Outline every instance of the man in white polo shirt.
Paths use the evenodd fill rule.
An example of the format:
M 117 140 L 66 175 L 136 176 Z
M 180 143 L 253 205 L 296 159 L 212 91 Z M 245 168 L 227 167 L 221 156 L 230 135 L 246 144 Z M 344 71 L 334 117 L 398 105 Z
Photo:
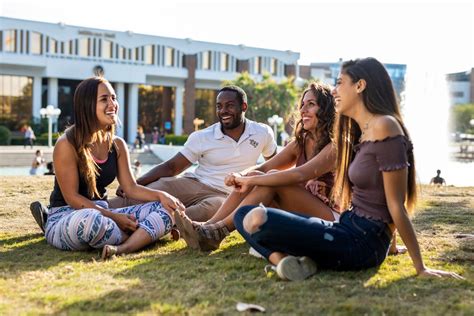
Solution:
M 225 186 L 224 179 L 227 174 L 244 170 L 256 165 L 257 160 L 261 154 L 267 159 L 271 158 L 276 152 L 277 147 L 272 130 L 269 126 L 246 119 L 245 114 L 248 107 L 246 93 L 240 88 L 236 86 L 227 86 L 219 90 L 216 102 L 216 109 L 219 122 L 212 125 L 205 129 L 191 133 L 182 151 L 169 160 L 158 165 L 137 180 L 138 184 L 145 185 L 150 188 L 165 191 L 179 199 L 186 207 L 186 215 L 194 221 L 206 221 L 216 212 L 225 199 L 232 188 Z M 109 207 L 114 208 L 141 203 L 141 202 L 125 198 L 119 187 L 117 191 L 118 197 L 109 201 Z M 186 172 L 183 176 L 175 177 L 195 163 L 199 163 L 194 172 Z

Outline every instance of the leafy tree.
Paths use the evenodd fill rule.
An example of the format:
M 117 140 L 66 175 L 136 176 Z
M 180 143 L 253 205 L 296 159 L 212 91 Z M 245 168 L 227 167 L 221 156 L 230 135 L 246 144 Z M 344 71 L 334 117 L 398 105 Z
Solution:
M 223 85 L 236 85 L 242 88 L 247 94 L 249 107 L 245 115 L 254 121 L 266 123 L 268 118 L 276 114 L 283 118 L 285 123 L 288 123 L 298 101 L 299 94 L 301 90 L 294 84 L 294 78 L 287 78 L 280 82 L 276 82 L 268 73 L 263 74 L 261 81 L 257 81 L 250 76 L 248 72 L 244 72 L 238 76 L 235 80 L 229 81 L 225 81 Z
M 459 104 L 461 105 L 456 105 L 451 108 L 451 129 L 453 132 L 468 133 L 474 134 L 474 126 L 471 125 L 470 122 L 474 117 L 474 104 Z

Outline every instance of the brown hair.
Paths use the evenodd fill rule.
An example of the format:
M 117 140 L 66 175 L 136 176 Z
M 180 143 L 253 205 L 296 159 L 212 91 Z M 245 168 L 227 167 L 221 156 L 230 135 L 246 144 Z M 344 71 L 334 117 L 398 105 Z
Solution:
M 96 177 L 98 174 L 98 167 L 92 156 L 91 149 L 91 145 L 97 141 L 101 141 L 106 137 L 109 144 L 109 150 L 111 150 L 113 143 L 113 136 L 115 132 L 115 125 L 109 126 L 106 132 L 99 128 L 99 124 L 96 113 L 98 88 L 100 83 L 108 83 L 107 79 L 100 77 L 92 77 L 81 82 L 76 89 L 74 95 L 74 124 L 65 131 L 66 136 L 68 140 L 75 148 L 79 173 L 87 185 L 89 194 L 91 198 L 95 196 L 100 197 L 96 185 Z
M 293 133 L 297 143 L 300 148 L 304 148 L 304 138 L 309 131 L 306 131 L 303 127 L 303 123 L 300 111 L 303 105 L 303 100 L 306 94 L 311 91 L 314 95 L 319 108 L 316 114 L 318 121 L 316 128 L 316 135 L 315 153 L 320 152 L 327 144 L 331 142 L 331 135 L 333 127 L 335 112 L 334 99 L 332 95 L 330 86 L 326 84 L 317 82 L 311 82 L 307 88 L 303 92 L 298 105 L 298 109 L 292 114 L 296 123 L 294 129 Z
M 385 115 L 389 115 L 395 118 L 400 125 L 406 137 L 410 139 L 409 134 L 404 124 L 400 113 L 400 109 L 396 98 L 392 82 L 385 68 L 379 61 L 374 58 L 366 58 L 347 61 L 343 63 L 341 73 L 349 76 L 354 84 L 361 79 L 366 80 L 366 87 L 362 93 L 363 102 L 368 111 L 374 114 Z M 349 182 L 348 175 L 348 168 L 354 157 L 353 150 L 354 145 L 358 143 L 361 132 L 360 128 L 354 120 L 344 115 L 337 115 L 336 122 L 334 125 L 334 139 L 336 143 L 337 152 L 335 184 L 332 192 L 334 200 L 338 201 L 343 209 L 347 208 L 351 199 L 352 191 L 352 187 Z M 417 191 L 416 193 L 415 164 L 413 152 L 410 148 L 408 152 L 408 159 L 409 165 L 408 169 L 407 190 L 406 202 L 408 211 L 412 211 L 416 203 Z

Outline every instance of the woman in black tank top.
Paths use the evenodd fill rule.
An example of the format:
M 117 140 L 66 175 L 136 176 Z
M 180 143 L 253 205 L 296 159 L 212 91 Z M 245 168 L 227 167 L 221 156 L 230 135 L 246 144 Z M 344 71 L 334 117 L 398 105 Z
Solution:
M 178 208 L 184 208 L 179 200 L 163 191 L 154 190 L 138 185 L 131 173 L 128 149 L 124 140 L 114 135 L 115 126 L 118 122 L 118 104 L 114 90 L 109 82 L 103 78 L 95 77 L 84 80 L 78 85 L 74 97 L 74 116 L 75 124 L 68 128 L 58 140 L 54 148 L 53 159 L 56 174 L 54 188 L 50 198 L 49 214 L 45 229 L 48 243 L 63 250 L 81 250 L 91 248 L 103 248 L 102 255 L 104 259 L 114 254 L 129 253 L 142 248 L 170 231 L 174 221 L 173 212 Z M 156 201 L 136 206 L 114 210 L 108 208 L 106 188 L 116 177 L 127 197 L 143 201 Z

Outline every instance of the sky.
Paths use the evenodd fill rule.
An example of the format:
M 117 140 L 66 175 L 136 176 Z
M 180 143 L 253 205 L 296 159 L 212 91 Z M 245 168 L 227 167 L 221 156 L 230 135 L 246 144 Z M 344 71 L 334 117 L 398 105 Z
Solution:
M 345 60 L 361 57 L 375 57 L 385 63 L 398 63 L 438 68 L 445 73 L 467 71 L 474 66 L 474 5 L 469 1 L 404 1 L 380 1 L 260 0 L 177 1 L 147 0 L 88 0 L 76 1 L 54 0 L 0 0 L 0 15 L 8 17 L 89 27 L 118 31 L 130 30 L 137 33 L 231 44 L 243 44 L 248 46 L 300 52 L 299 64 L 307 65 L 313 62 L 337 62 L 340 57 Z

